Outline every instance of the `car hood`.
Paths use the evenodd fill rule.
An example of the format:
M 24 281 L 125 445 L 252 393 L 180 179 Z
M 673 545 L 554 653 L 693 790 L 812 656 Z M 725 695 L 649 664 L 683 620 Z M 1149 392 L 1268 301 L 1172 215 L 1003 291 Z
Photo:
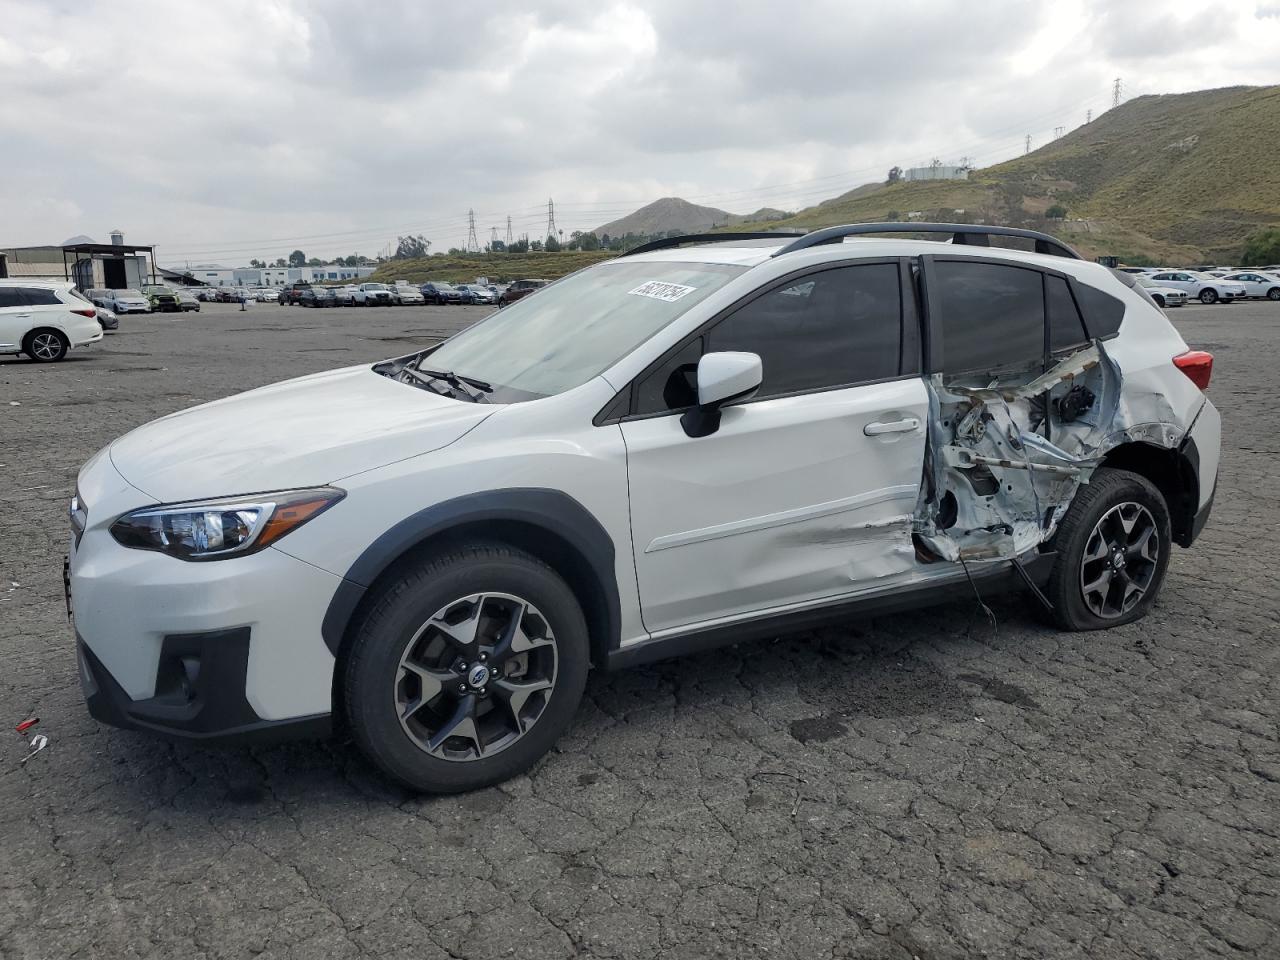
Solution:
M 260 388 L 172 414 L 134 430 L 110 445 L 110 461 L 129 483 L 162 503 L 329 484 L 351 475 L 444 447 L 461 437 L 500 407 L 454 400 L 383 377 L 366 365 L 321 373 Z

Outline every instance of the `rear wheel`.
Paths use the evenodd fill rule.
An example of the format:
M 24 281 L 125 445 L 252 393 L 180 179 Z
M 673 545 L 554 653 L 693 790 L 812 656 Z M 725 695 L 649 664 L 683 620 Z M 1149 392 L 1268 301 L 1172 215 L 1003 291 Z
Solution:
M 69 348 L 69 343 L 66 337 L 58 331 L 49 329 L 40 329 L 30 332 L 23 342 L 23 350 L 34 361 L 40 363 L 56 362 L 64 358 Z
M 415 789 L 430 792 L 459 792 L 497 783 L 524 771 L 550 749 L 572 720 L 584 688 L 588 665 L 587 631 L 581 609 L 571 590 L 555 572 L 530 554 L 497 543 L 476 543 L 425 559 L 382 588 L 357 631 L 346 663 L 343 688 L 346 711 L 354 737 L 367 756 L 389 775 Z
M 1211 305 L 1217 302 L 1219 298 L 1217 292 L 1210 288 L 1202 291 L 1199 296 L 1200 301 L 1207 305 Z
M 1160 492 L 1145 478 L 1127 471 L 1102 468 L 1076 494 L 1053 540 L 1058 552 L 1047 590 L 1058 626 L 1071 630 L 1092 630 L 1116 626 L 1141 619 L 1153 605 L 1165 577 L 1171 540 L 1171 529 L 1167 506 Z

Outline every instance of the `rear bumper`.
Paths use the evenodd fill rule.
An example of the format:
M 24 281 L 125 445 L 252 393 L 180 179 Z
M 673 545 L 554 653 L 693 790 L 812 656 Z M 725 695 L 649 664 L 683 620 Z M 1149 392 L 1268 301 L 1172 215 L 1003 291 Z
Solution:
M 1221 445 L 1221 415 L 1210 401 L 1206 401 L 1197 415 L 1179 449 L 1186 467 L 1190 469 L 1195 477 L 1197 494 L 1194 504 L 1190 505 L 1190 521 L 1184 526 L 1182 534 L 1175 538 L 1180 546 L 1188 547 L 1197 539 L 1209 520 L 1215 498 Z
M 93 718 L 119 728 L 145 731 L 177 739 L 236 744 L 325 737 L 332 731 L 330 714 L 271 721 L 258 718 L 244 695 L 248 665 L 250 628 L 245 628 L 165 637 L 162 643 L 155 696 L 134 701 L 78 634 L 76 643 L 79 678 L 88 709 Z

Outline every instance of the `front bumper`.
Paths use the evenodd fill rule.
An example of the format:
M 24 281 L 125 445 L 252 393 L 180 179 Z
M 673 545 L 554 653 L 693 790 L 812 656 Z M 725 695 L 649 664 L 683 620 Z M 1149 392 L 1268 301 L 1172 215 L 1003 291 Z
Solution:
M 320 631 L 324 614 L 342 579 L 271 547 L 247 556 L 200 563 L 186 562 L 160 553 L 124 548 L 110 536 L 109 527 L 119 515 L 155 502 L 126 483 L 103 452 L 82 469 L 78 484 L 88 511 L 86 529 L 69 544 L 66 587 L 69 610 L 74 620 L 82 679 L 92 715 L 117 725 L 203 739 L 267 736 L 268 727 L 289 736 L 308 735 L 323 726 L 320 720 L 331 712 L 334 658 Z

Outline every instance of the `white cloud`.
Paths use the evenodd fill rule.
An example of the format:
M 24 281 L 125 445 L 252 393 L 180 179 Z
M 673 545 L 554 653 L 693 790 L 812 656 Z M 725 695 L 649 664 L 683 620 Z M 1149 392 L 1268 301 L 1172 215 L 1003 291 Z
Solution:
M 315 255 L 376 250 L 402 232 L 423 232 L 438 249 L 464 241 L 468 209 L 475 209 L 482 235 L 511 215 L 517 232 L 541 233 L 547 196 L 556 198 L 558 224 L 566 229 L 594 227 L 658 196 L 676 195 L 742 212 L 764 205 L 797 208 L 882 176 L 889 166 L 966 155 L 988 163 L 1018 152 L 1025 133 L 1042 142 L 1056 125 L 1073 126 L 1109 105 L 1111 79 L 1122 75 L 1129 94 L 1276 82 L 1280 23 L 1274 3 L 1180 1 L 1153 7 L 1137 0 L 1064 0 L 1056 4 L 814 0 L 782 6 L 762 0 L 707 5 L 678 0 L 581 2 L 510 0 L 450 7 L 403 0 L 362 7 L 345 0 L 227 0 L 218 4 L 137 0 L 0 0 L 0 129 L 4 129 L 0 246 L 124 228 L 130 240 L 158 243 L 162 256 L 235 261 L 302 248 Z

